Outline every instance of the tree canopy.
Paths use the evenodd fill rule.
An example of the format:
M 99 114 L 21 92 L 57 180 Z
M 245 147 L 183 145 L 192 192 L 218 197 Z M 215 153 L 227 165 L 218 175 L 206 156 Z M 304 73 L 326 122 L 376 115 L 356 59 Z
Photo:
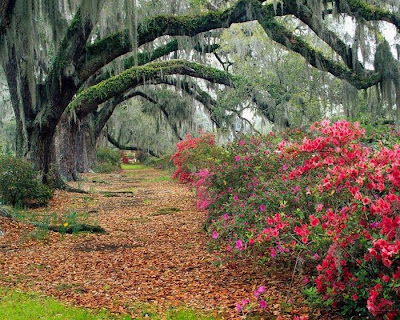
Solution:
M 388 115 L 400 123 L 400 98 L 399 55 L 387 40 L 387 33 L 400 33 L 400 5 L 397 1 L 353 0 L 330 1 L 326 0 L 237 0 L 233 1 L 199 0 L 166 1 L 160 0 L 73 0 L 69 1 L 49 0 L 5 0 L 0 6 L 0 51 L 16 121 L 16 155 L 32 160 L 46 181 L 49 172 L 57 173 L 57 161 L 63 139 L 57 139 L 56 134 L 66 130 L 73 135 L 72 144 L 82 144 L 77 136 L 89 118 L 86 128 L 93 132 L 93 140 L 103 128 L 117 106 L 134 97 L 144 98 L 144 94 L 136 94 L 140 88 L 151 88 L 156 91 L 171 87 L 182 96 L 188 94 L 194 99 L 185 108 L 192 108 L 197 103 L 203 106 L 216 126 L 226 125 L 228 118 L 236 117 L 243 120 L 243 113 L 247 105 L 254 105 L 261 116 L 280 126 L 289 126 L 295 117 L 287 115 L 295 104 L 300 112 L 307 113 L 305 105 L 321 105 L 322 99 L 337 106 L 344 103 L 327 96 L 329 86 L 338 86 L 336 78 L 343 82 L 346 96 L 357 95 L 357 90 L 365 90 L 367 102 L 374 98 L 381 109 L 389 110 Z M 235 36 L 250 39 L 243 52 L 234 48 L 234 42 L 224 30 L 234 30 L 237 25 L 244 27 Z M 325 88 L 318 84 L 321 74 L 314 70 L 329 73 Z M 293 86 L 294 78 L 304 87 Z M 176 136 L 183 135 L 171 124 Z M 57 128 L 64 116 L 63 130 Z M 286 61 L 279 67 L 278 59 Z M 188 114 L 182 111 L 182 119 Z

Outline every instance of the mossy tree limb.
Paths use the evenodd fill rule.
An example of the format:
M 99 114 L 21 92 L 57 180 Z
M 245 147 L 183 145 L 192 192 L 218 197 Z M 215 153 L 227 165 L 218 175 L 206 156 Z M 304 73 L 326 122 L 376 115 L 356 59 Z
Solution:
M 161 104 L 154 98 L 143 92 L 138 90 L 128 92 L 127 94 L 122 94 L 109 100 L 103 104 L 102 108 L 97 112 L 95 113 L 96 121 L 96 137 L 98 137 L 116 108 L 123 102 L 136 97 L 141 97 L 145 99 L 155 105 L 160 109 L 174 133 L 175 137 L 179 140 L 182 140 L 178 132 L 176 124 L 170 121 L 170 116 L 168 112 L 165 107 Z
M 114 138 L 112 136 L 110 133 L 107 133 L 107 138 L 109 142 L 117 148 L 121 150 L 132 151 L 140 151 L 147 152 L 151 155 L 155 157 L 159 157 L 156 153 L 151 150 L 144 150 L 141 148 L 134 146 L 129 146 L 123 145 L 120 143 Z
M 387 10 L 379 8 L 376 6 L 369 4 L 365 1 L 361 0 L 347 0 L 340 4 L 337 8 L 337 12 L 340 13 L 349 15 L 355 18 L 361 18 L 367 21 L 385 21 L 392 24 L 400 31 L 400 14 L 391 12 Z
M 321 52 L 314 48 L 300 37 L 295 35 L 273 18 L 266 19 L 261 15 L 258 20 L 271 39 L 281 44 L 290 50 L 300 54 L 304 57 L 307 62 L 317 69 L 328 72 L 340 79 L 346 80 L 348 82 L 358 89 L 366 89 L 380 82 L 380 75 L 377 73 L 372 71 L 360 73 L 353 69 L 349 69 L 345 65 L 328 58 Z
M 135 66 L 135 57 L 136 59 L 136 64 L 139 66 L 144 65 L 179 50 L 179 45 L 177 39 L 173 39 L 165 44 L 158 47 L 152 51 L 146 51 L 137 53 L 137 57 L 131 56 L 124 60 L 124 70 L 128 69 Z M 200 52 L 205 53 L 209 53 L 213 52 L 219 48 L 219 44 L 208 45 L 204 46 L 197 44 L 193 49 Z M 97 84 L 111 77 L 110 71 L 106 73 L 102 73 L 92 79 L 88 79 L 89 86 Z
M 182 15 L 178 16 L 170 15 L 161 15 L 148 19 L 138 26 L 138 46 L 148 43 L 162 36 L 194 36 L 200 33 L 221 28 L 228 28 L 231 24 L 244 22 L 254 20 L 252 14 L 261 8 L 261 3 L 256 0 L 239 0 L 230 8 L 226 10 L 213 11 L 196 15 Z M 81 58 L 80 64 L 78 68 L 82 79 L 87 79 L 89 75 L 93 73 L 116 58 L 130 51 L 131 47 L 128 31 L 124 30 L 87 46 L 85 53 Z M 266 5 L 263 10 L 268 12 L 269 17 L 275 15 L 272 5 Z M 279 10 L 278 14 L 283 15 L 288 14 L 285 10 Z
M 96 109 L 98 105 L 135 87 L 142 84 L 156 82 L 167 75 L 178 74 L 191 76 L 204 79 L 214 83 L 224 84 L 228 86 L 232 85 L 234 78 L 225 72 L 199 64 L 181 60 L 170 60 L 170 61 L 150 63 L 144 66 L 133 67 L 115 76 L 85 90 L 78 95 L 74 101 L 69 105 L 69 109 L 74 111 L 79 118 L 83 118 L 88 114 Z
M 97 7 L 98 12 L 90 15 L 83 9 L 84 5 L 79 8 L 69 26 L 61 43 L 48 77 L 44 85 L 45 90 L 42 89 L 42 95 L 46 96 L 41 103 L 44 104 L 50 104 L 52 107 L 45 108 L 44 112 L 38 114 L 36 121 L 40 123 L 40 127 L 44 129 L 46 126 L 50 126 L 55 122 L 57 123 L 69 102 L 81 84 L 76 74 L 75 70 L 79 59 L 82 55 L 86 44 L 102 8 L 104 4 L 105 0 L 98 0 Z
M 179 81 L 179 84 L 176 79 L 172 78 L 166 78 L 161 79 L 161 83 L 173 86 L 177 88 L 177 89 L 181 89 L 191 96 L 195 100 L 201 103 L 208 112 L 210 116 L 211 121 L 215 124 L 217 128 L 221 128 L 222 124 L 220 120 L 215 114 L 214 110 L 217 104 L 216 100 L 211 97 L 208 93 L 200 88 L 200 86 L 193 82 L 191 84 L 187 81 Z

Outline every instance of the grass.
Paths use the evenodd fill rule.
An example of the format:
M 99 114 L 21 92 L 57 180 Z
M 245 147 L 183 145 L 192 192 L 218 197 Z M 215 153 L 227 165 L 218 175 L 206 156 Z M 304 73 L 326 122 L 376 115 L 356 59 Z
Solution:
M 41 296 L 35 293 L 21 293 L 23 292 L 0 289 L 0 320 L 6 320 L 10 319 L 17 320 L 24 320 L 28 319 L 33 320 L 95 320 L 130 320 L 131 318 L 127 316 L 116 316 L 104 311 L 98 311 L 94 312 L 87 309 L 68 306 L 64 305 L 52 298 Z
M 177 212 L 182 211 L 178 208 L 173 207 L 169 208 L 162 208 L 158 210 L 158 211 L 151 214 L 150 216 L 159 216 L 172 214 L 173 212 Z
M 137 170 L 146 169 L 146 166 L 145 166 L 141 164 L 121 164 L 121 169 L 126 170 Z
M 61 214 L 55 213 L 57 212 L 50 213 L 46 211 L 42 213 L 27 210 L 11 208 L 10 211 L 14 218 L 25 223 L 34 225 L 36 228 L 26 236 L 30 239 L 47 240 L 50 231 L 54 231 L 63 234 L 67 233 L 72 234 L 77 234 L 81 232 L 98 233 L 104 233 L 105 231 L 97 223 L 91 224 L 89 214 L 85 212 L 78 212 L 74 211 Z M 88 201 L 92 201 L 92 197 L 87 197 Z M 87 198 L 83 197 L 84 201 Z
M 128 221 L 132 221 L 138 223 L 146 223 L 150 221 L 150 219 L 149 218 L 145 216 L 140 216 L 142 217 L 135 217 L 125 219 Z
M 13 290 L 0 288 L 0 320 L 27 320 L 25 319 L 34 320 L 131 320 L 132 318 L 126 315 L 116 315 L 104 310 L 95 311 L 84 308 L 65 305 L 52 298 L 43 296 L 36 293 L 25 293 Z M 153 312 L 146 311 L 147 307 L 143 306 L 142 319 L 164 320 L 211 320 L 216 318 L 205 314 L 199 313 L 191 309 L 185 308 L 172 309 L 168 310 L 166 314 L 160 315 Z M 140 303 L 136 306 L 140 308 Z

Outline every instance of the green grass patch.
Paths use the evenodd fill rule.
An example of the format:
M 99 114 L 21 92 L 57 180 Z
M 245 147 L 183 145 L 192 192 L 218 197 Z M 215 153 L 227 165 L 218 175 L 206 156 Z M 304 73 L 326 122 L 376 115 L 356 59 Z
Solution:
M 132 318 L 126 315 L 116 315 L 104 310 L 92 310 L 84 308 L 65 305 L 53 298 L 43 296 L 36 293 L 25 293 L 18 291 L 8 289 L 0 288 L 0 320 L 70 320 L 132 320 Z M 136 303 L 134 308 L 128 308 L 136 314 L 140 314 L 139 319 L 168 320 L 212 320 L 217 318 L 187 308 L 169 309 L 166 313 L 161 315 L 156 313 L 155 308 L 149 305 L 145 304 Z
M 144 199 L 143 202 L 143 204 L 147 206 L 152 204 L 152 200 L 150 199 Z
M 136 223 L 146 223 L 150 221 L 150 219 L 149 218 L 145 216 L 140 216 L 142 217 L 135 217 L 125 219 L 128 221 L 132 221 Z
M 43 212 L 45 213 L 39 213 L 27 210 L 18 210 L 14 208 L 11 212 L 12 217 L 20 221 L 36 226 L 36 229 L 31 232 L 28 236 L 28 238 L 43 240 L 47 238 L 49 231 L 58 232 L 64 234 L 77 234 L 81 232 L 96 233 L 105 233 L 105 230 L 95 223 L 96 224 L 91 224 L 89 220 L 89 214 L 85 212 L 77 212 L 75 211 L 63 214 Z
M 146 169 L 146 166 L 145 166 L 141 164 L 121 164 L 121 169 L 126 170 L 139 170 Z
M 126 320 L 131 320 L 131 318 L 127 316 L 117 316 L 105 311 L 93 311 L 82 308 L 66 306 L 52 298 L 40 296 L 39 294 L 33 293 L 24 293 L 17 291 L 6 290 L 0 288 L 0 320 L 6 320 L 10 319 L 17 320 L 54 320 Z
M 181 309 L 173 309 L 169 310 L 165 317 L 165 319 L 170 320 L 211 320 L 220 319 L 215 317 L 197 312 L 191 309 L 183 308 L 179 308 Z
M 178 208 L 173 207 L 169 208 L 162 208 L 158 210 L 158 211 L 151 214 L 150 216 L 157 216 L 168 215 L 174 212 L 177 212 L 182 211 Z

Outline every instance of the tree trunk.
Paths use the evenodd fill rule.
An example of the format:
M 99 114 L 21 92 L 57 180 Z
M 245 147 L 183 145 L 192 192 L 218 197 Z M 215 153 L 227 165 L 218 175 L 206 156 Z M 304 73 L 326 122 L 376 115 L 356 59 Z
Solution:
M 96 146 L 97 138 L 95 135 L 93 127 L 93 119 L 89 116 L 80 121 L 79 129 L 77 133 L 77 146 L 76 144 L 77 168 L 78 172 L 82 173 L 93 172 L 96 162 Z
M 57 163 L 59 168 L 61 177 L 67 181 L 74 181 L 79 180 L 79 175 L 77 169 L 77 155 L 76 153 L 78 125 L 71 117 L 69 113 L 65 113 L 61 118 L 60 122 L 57 126 L 57 131 L 55 140 L 56 148 Z

